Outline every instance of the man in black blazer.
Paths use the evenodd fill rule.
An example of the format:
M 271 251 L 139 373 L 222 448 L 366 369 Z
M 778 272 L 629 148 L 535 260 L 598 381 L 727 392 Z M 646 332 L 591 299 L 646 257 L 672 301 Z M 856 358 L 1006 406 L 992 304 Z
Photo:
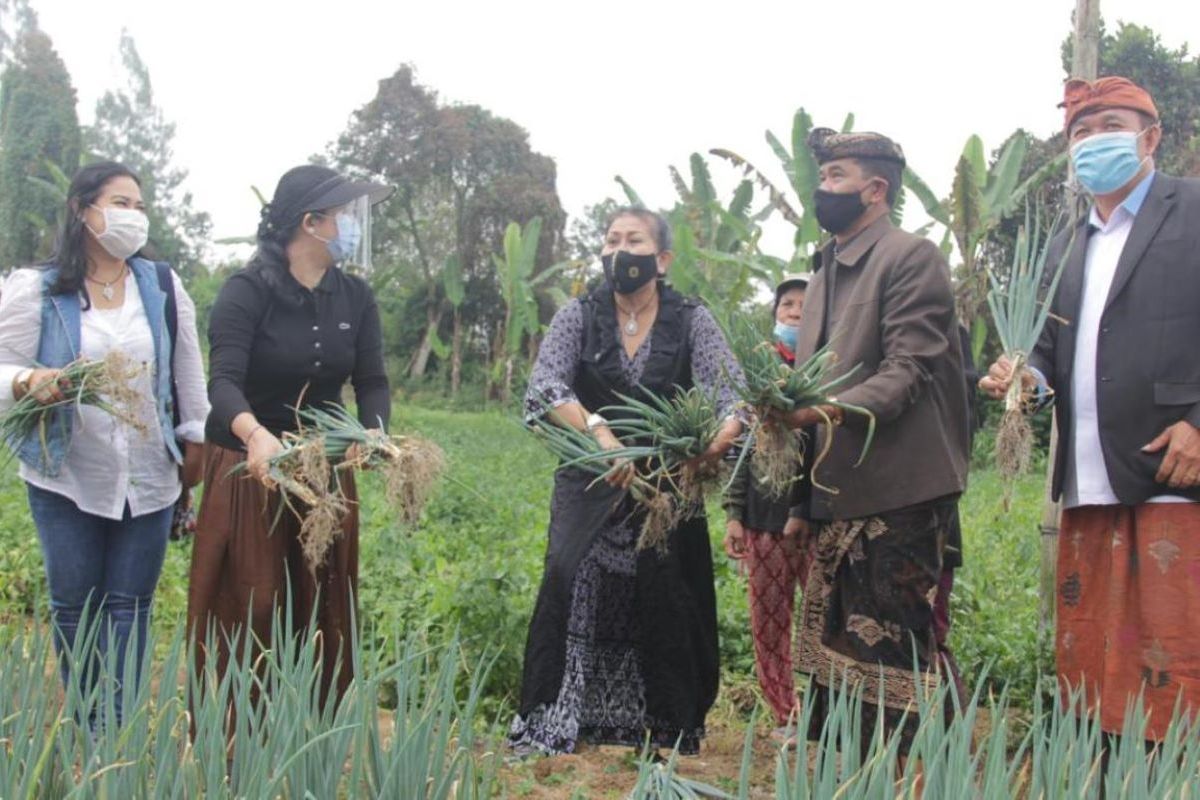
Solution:
M 1200 180 L 1170 177 L 1154 170 L 1154 154 L 1162 135 L 1151 95 L 1124 78 L 1109 77 L 1093 82 L 1071 80 L 1066 86 L 1066 129 L 1077 180 L 1094 202 L 1085 218 L 1051 242 L 1047 261 L 1064 269 L 1052 306 L 1053 314 L 1021 379 L 1031 393 L 1054 399 L 1061 443 L 1053 469 L 1053 491 L 1065 503 L 1059 542 L 1056 652 L 1059 677 L 1064 687 L 1085 687 L 1089 702 L 1098 703 L 1102 729 L 1121 734 L 1128 700 L 1141 694 L 1150 718 L 1146 730 L 1125 732 L 1161 740 L 1178 699 L 1194 713 L 1200 710 L 1200 445 Z M 1004 357 L 992 366 L 979 387 L 996 399 L 1003 396 L 1011 380 L 1012 366 Z

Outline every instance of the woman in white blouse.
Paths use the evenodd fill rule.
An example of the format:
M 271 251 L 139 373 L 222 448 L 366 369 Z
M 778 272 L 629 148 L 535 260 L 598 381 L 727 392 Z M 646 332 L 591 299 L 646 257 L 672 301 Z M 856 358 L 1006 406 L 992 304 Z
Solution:
M 0 297 L 0 412 L 28 393 L 45 403 L 59 397 L 58 370 L 78 359 L 100 360 L 115 349 L 148 366 L 135 381 L 144 433 L 90 404 L 51 410 L 62 417 L 45 426 L 46 435 L 8 443 L 17 453 L 44 559 L 60 655 L 86 633 L 80 617 L 96 621 L 99 657 L 113 649 L 118 683 L 125 674 L 124 660 L 134 635 L 135 675 L 140 675 L 154 590 L 162 567 L 174 507 L 184 483 L 197 474 L 208 402 L 192 301 L 170 268 L 139 257 L 149 231 L 138 177 L 121 163 L 103 162 L 82 167 L 72 180 L 55 256 L 43 266 L 15 270 L 5 281 Z M 70 675 L 66 657 L 60 659 L 64 683 Z M 94 682 L 90 669 L 79 680 Z

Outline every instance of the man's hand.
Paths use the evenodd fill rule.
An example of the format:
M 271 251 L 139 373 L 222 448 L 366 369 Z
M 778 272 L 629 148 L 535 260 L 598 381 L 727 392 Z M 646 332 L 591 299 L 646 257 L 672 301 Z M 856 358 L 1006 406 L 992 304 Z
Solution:
M 1141 449 L 1146 453 L 1153 453 L 1167 450 L 1154 480 L 1172 488 L 1185 489 L 1200 486 L 1200 430 L 1186 421 L 1180 421 L 1166 428 L 1152 441 Z
M 772 411 L 765 423 L 770 424 L 781 424 L 785 427 L 792 430 L 801 429 L 824 423 L 840 424 L 843 416 L 843 410 L 835 406 L 827 405 L 796 409 L 790 412 L 782 413 Z
M 978 388 L 994 400 L 1003 400 L 1011 385 L 1013 378 L 1013 368 L 1012 361 L 1006 356 L 1002 356 L 990 366 L 987 374 L 980 379 L 978 384 Z M 1024 368 L 1021 373 L 1022 388 L 1026 392 L 1032 392 L 1036 390 L 1037 382 L 1032 372 Z

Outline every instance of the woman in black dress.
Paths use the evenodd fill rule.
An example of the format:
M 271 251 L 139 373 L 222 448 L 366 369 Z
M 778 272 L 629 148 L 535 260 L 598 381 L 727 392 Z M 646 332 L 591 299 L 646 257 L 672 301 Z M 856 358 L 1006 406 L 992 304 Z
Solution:
M 719 669 L 712 561 L 706 518 L 700 515 L 684 521 L 669 533 L 667 553 L 636 547 L 642 515 L 625 490 L 633 470 L 629 467 L 589 489 L 593 477 L 570 467 L 556 471 L 545 570 L 527 641 L 520 709 L 510 729 L 510 744 L 517 754 L 573 752 L 579 742 L 642 746 L 648 735 L 652 745 L 697 753 L 706 714 L 717 694 Z M 529 419 L 541 417 L 591 433 L 606 450 L 621 446 L 597 410 L 620 403 L 617 394 L 635 395 L 644 390 L 667 396 L 696 384 L 718 392 L 722 432 L 705 457 L 717 460 L 742 431 L 726 376 L 738 368 L 719 328 L 707 308 L 675 292 L 662 280 L 672 260 L 669 226 L 661 216 L 641 209 L 621 209 L 609 220 L 602 255 L 607 280 L 586 297 L 571 301 L 556 313 L 541 347 L 525 401 Z

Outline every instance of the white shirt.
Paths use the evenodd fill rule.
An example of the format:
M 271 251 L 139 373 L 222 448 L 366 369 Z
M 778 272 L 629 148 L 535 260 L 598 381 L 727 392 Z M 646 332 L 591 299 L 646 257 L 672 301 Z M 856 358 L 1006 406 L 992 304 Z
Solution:
M 1111 485 L 1101 446 L 1097 405 L 1097 381 L 1096 368 L 1101 320 L 1120 257 L 1153 176 L 1152 172 L 1111 215 L 1107 221 L 1101 220 L 1095 206 L 1091 209 L 1090 222 L 1094 229 L 1089 237 L 1084 272 L 1084 285 L 1078 322 L 1072 374 L 1073 469 L 1068 471 L 1063 504 L 1069 508 L 1088 505 L 1116 505 L 1120 503 Z M 1145 501 L 1150 503 L 1191 502 L 1186 498 L 1160 494 Z
M 129 273 L 124 280 L 125 300 L 121 308 L 106 310 L 90 308 L 81 312 L 81 356 L 98 360 L 114 349 L 150 366 L 134 381 L 144 401 L 136 412 L 149 433 L 143 434 L 96 407 L 84 404 L 76 409 L 70 445 L 58 477 L 49 477 L 21 463 L 20 476 L 32 485 L 71 498 L 82 511 L 109 519 L 122 519 L 127 505 L 133 517 L 168 508 L 180 495 L 179 473 L 167 450 L 154 404 L 154 344 L 136 279 Z M 0 292 L 0 412 L 13 405 L 12 383 L 17 374 L 34 364 L 41 335 L 41 271 L 22 268 L 11 273 Z M 178 336 L 173 364 L 180 409 L 180 423 L 175 434 L 189 442 L 203 442 L 203 425 L 209 409 L 199 343 L 195 327 L 195 307 L 177 275 L 173 280 L 178 318 Z

